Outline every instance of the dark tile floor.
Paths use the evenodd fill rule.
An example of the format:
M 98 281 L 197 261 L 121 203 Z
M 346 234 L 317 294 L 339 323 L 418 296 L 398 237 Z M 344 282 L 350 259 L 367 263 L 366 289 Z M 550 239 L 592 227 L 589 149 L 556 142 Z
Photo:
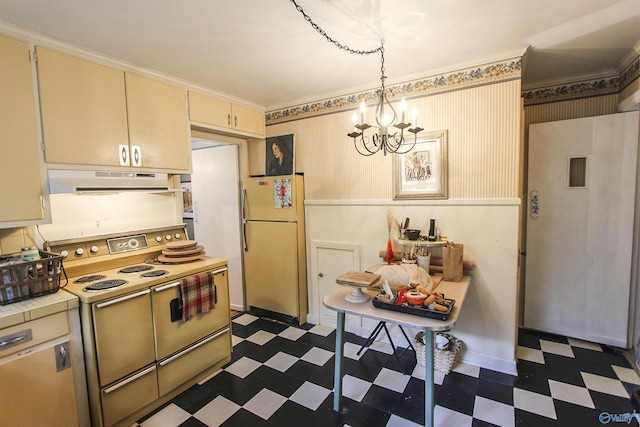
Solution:
M 346 333 L 343 391 L 343 410 L 339 413 L 332 411 L 335 330 L 324 326 L 305 325 L 299 328 L 241 313 L 233 319 L 234 346 L 231 363 L 214 375 L 188 390 L 163 407 L 138 422 L 144 427 L 263 426 L 353 426 L 415 426 L 424 424 L 424 367 L 417 365 L 413 351 L 406 351 L 397 361 L 388 343 L 377 342 L 358 356 L 357 352 L 366 339 Z M 553 335 L 521 330 L 519 334 L 518 359 L 518 376 L 512 376 L 461 363 L 456 364 L 448 375 L 436 371 L 436 397 L 435 426 L 566 426 L 637 425 L 629 395 L 640 386 L 640 379 L 621 351 L 604 346 Z

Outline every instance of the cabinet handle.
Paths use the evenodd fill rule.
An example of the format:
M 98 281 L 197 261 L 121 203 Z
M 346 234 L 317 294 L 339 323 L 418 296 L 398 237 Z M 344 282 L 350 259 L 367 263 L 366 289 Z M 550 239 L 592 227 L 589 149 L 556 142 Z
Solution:
M 228 114 L 228 126 L 231 126 L 231 116 L 232 115 Z
M 237 127 L 238 125 L 238 120 L 237 116 L 234 116 L 234 127 Z
M 28 329 L 23 331 L 10 335 L 0 338 L 0 350 L 4 350 L 3 346 L 4 347 L 8 348 L 19 344 L 23 341 L 27 342 L 32 340 L 32 330 Z
M 211 341 L 228 332 L 231 329 L 228 327 L 219 332 L 201 341 L 189 348 L 162 361 L 157 364 L 160 366 L 164 366 L 170 363 L 174 360 L 180 357 Z
M 155 370 L 157 366 L 153 365 L 148 368 L 110 387 L 103 390 L 103 394 L 108 394 L 122 387 L 127 384 L 132 382 L 141 377 Z
M 96 304 L 95 306 L 97 309 L 105 307 L 122 302 L 128 300 L 141 296 L 148 294 L 150 294 L 150 289 L 146 289 L 139 292 L 132 294 L 101 303 Z

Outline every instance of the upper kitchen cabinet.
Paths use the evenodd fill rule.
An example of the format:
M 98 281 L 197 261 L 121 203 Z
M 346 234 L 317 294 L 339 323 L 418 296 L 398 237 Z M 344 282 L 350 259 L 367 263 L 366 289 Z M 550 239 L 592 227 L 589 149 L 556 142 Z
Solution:
M 250 134 L 260 137 L 264 137 L 265 133 L 265 123 L 264 112 L 259 111 L 235 104 L 190 91 L 189 94 L 189 117 L 192 122 L 205 124 Z
M 41 179 L 41 161 L 39 151 L 35 102 L 33 84 L 30 46 L 26 42 L 7 37 L 0 36 L 0 107 L 0 143 L 2 150 L 0 157 L 0 178 L 3 182 L 2 199 L 0 210 L 0 228 L 23 225 L 40 222 L 45 218 L 43 207 L 43 189 Z
M 131 167 L 169 172 L 188 173 L 190 169 L 190 144 L 186 99 L 186 91 L 157 81 L 43 47 L 37 47 L 37 60 L 43 135 L 46 163 L 64 164 L 91 167 Z
M 129 145 L 128 135 L 124 72 L 83 59 L 38 46 L 37 51 L 37 62 L 45 158 L 46 163 L 100 166 L 120 166 L 121 151 L 117 148 Z
M 132 149 L 132 164 L 136 162 L 136 152 L 141 155 L 143 167 L 154 169 L 165 169 L 189 172 L 191 168 L 191 153 L 189 127 L 187 114 L 186 91 L 182 89 L 132 73 L 126 73 L 126 85 L 127 107 L 129 122 L 129 139 Z

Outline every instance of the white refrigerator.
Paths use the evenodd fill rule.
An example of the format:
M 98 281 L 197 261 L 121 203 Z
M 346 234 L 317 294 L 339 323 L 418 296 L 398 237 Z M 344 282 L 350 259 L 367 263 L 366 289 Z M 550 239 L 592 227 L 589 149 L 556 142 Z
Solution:
M 303 177 L 298 175 L 270 176 L 248 179 L 243 183 L 242 214 L 246 303 L 249 312 L 263 316 L 271 317 L 291 323 L 302 324 L 306 322 L 308 307 L 306 265 L 306 251 L 304 217 L 304 184 Z

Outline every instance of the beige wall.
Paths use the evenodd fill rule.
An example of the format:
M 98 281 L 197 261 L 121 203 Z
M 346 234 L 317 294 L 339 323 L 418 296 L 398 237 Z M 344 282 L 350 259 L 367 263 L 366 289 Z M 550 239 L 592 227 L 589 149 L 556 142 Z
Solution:
M 449 188 L 449 198 L 507 198 L 518 197 L 519 162 L 521 153 L 520 138 L 521 103 L 520 98 L 520 79 L 506 82 L 446 93 L 410 100 L 408 104 L 417 106 L 419 113 L 418 124 L 427 131 L 448 130 Z M 351 111 L 338 113 L 267 126 L 267 137 L 293 133 L 295 137 L 296 171 L 305 174 L 306 196 L 308 200 L 389 199 L 393 198 L 392 155 L 384 156 L 380 153 L 369 157 L 360 156 L 353 146 L 353 141 L 345 135 L 352 130 Z M 249 156 L 249 174 L 264 174 L 264 141 L 250 143 Z

